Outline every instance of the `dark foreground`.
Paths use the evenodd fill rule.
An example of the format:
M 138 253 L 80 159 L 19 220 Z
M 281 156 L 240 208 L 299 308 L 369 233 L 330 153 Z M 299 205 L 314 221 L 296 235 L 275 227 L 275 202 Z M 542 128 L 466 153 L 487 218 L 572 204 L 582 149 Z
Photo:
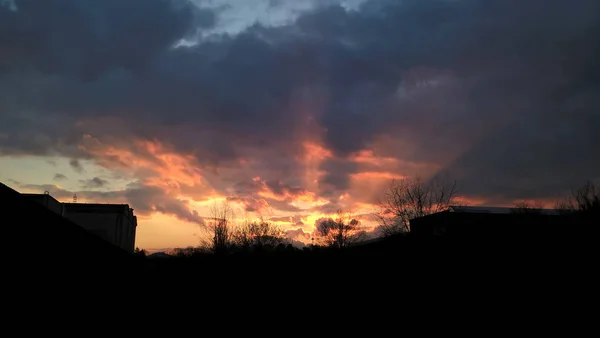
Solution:
M 285 307 L 294 305 L 352 303 L 370 299 L 385 302 L 388 298 L 427 297 L 434 295 L 451 295 L 481 292 L 486 295 L 540 294 L 547 299 L 568 292 L 571 298 L 585 299 L 588 286 L 596 283 L 598 237 L 595 222 L 574 220 L 571 228 L 538 229 L 525 234 L 512 232 L 510 226 L 493 236 L 477 234 L 443 238 L 419 238 L 410 235 L 396 236 L 380 242 L 339 250 L 314 250 L 310 251 L 286 250 L 255 254 L 201 255 L 165 258 L 143 257 L 127 253 L 109 244 L 62 218 L 0 186 L 3 202 L 2 206 L 4 237 L 2 261 L 4 288 L 9 296 L 21 306 L 36 304 L 54 305 L 74 299 L 89 305 L 96 304 L 122 307 L 130 310 L 148 301 L 191 302 L 201 306 L 278 304 Z

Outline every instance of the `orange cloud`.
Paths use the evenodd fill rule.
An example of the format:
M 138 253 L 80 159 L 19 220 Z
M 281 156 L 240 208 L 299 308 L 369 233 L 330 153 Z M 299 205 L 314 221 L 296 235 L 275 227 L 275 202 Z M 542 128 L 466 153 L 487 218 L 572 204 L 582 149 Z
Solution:
M 319 181 L 325 173 L 320 168 L 324 161 L 334 158 L 334 153 L 315 140 L 301 142 L 302 152 L 296 159 L 303 168 L 304 174 L 302 186 L 289 185 L 280 180 L 267 180 L 258 175 L 244 181 L 235 181 L 237 171 L 249 168 L 225 168 L 218 170 L 235 180 L 229 183 L 236 193 L 221 186 L 221 192 L 214 188 L 208 180 L 222 180 L 218 173 L 206 172 L 192 155 L 178 153 L 170 146 L 158 140 L 135 140 L 125 145 L 108 144 L 90 135 L 85 135 L 79 149 L 91 155 L 98 164 L 108 169 L 128 173 L 139 180 L 144 186 L 157 188 L 177 204 L 170 204 L 157 197 L 158 204 L 150 206 L 152 211 L 164 213 L 168 211 L 186 221 L 209 215 L 210 201 L 226 199 L 247 212 L 254 212 L 258 215 L 265 214 L 276 217 L 285 230 L 297 229 L 299 224 L 308 233 L 313 232 L 317 219 L 335 217 L 336 209 L 351 210 L 358 215 L 371 214 L 375 208 L 373 202 L 376 196 L 380 194 L 389 180 L 405 178 L 404 174 L 399 174 L 403 162 L 391 157 L 379 156 L 372 150 L 363 150 L 341 160 L 357 163 L 360 171 L 349 174 L 350 188 L 333 199 L 319 196 Z M 368 217 L 361 221 L 368 228 L 375 226 Z M 242 159 L 240 164 L 253 165 L 252 157 Z M 295 222 L 281 222 L 282 217 L 287 217 Z M 289 216 L 299 213 L 303 216 Z
M 118 147 L 104 143 L 90 135 L 84 135 L 82 145 L 78 148 L 93 156 L 98 164 L 111 170 L 132 171 L 134 176 L 143 177 L 144 185 L 159 187 L 171 195 L 180 195 L 184 189 L 189 195 L 192 186 L 195 190 L 200 190 L 203 194 L 215 197 L 219 196 L 203 177 L 195 162 L 194 156 L 178 154 L 157 140 L 135 140 L 127 147 Z
M 362 150 L 350 156 L 350 160 L 351 160 L 357 163 L 366 163 L 371 164 L 377 166 L 381 166 L 400 163 L 398 159 L 391 157 L 383 157 L 374 155 L 374 150 Z
M 403 179 L 407 177 L 408 176 L 387 172 L 361 172 L 359 173 L 355 173 L 350 175 L 353 180 L 382 180 Z

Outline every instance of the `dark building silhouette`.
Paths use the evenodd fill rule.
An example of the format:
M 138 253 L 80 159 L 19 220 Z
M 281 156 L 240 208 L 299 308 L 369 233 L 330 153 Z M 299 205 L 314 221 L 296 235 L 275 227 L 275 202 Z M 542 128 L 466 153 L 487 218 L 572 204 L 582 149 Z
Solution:
M 137 218 L 128 204 L 104 204 L 82 203 L 62 203 L 53 198 L 48 192 L 43 194 L 22 194 L 27 198 L 40 204 L 57 214 L 62 216 L 74 222 L 82 227 L 121 248 L 131 253 L 134 251 L 137 222 Z
M 39 203 L 0 183 L 0 197 L 2 201 L 0 209 L 2 213 L 1 223 L 6 241 L 3 245 L 3 250 L 12 257 L 6 261 L 4 268 L 12 268 L 13 276 L 36 274 L 48 278 L 55 278 L 75 274 L 80 275 L 87 272 L 103 275 L 114 273 L 120 274 L 127 271 L 132 271 L 133 261 L 133 256 L 126 251 L 94 234 L 62 216 L 54 210 Z
M 594 220 L 576 213 L 569 213 L 555 209 L 529 209 L 531 210 L 497 207 L 450 207 L 449 210 L 410 220 L 411 235 L 415 240 L 425 242 L 439 241 L 464 245 L 513 245 L 535 246 L 573 243 L 586 241 L 588 236 L 595 232 Z

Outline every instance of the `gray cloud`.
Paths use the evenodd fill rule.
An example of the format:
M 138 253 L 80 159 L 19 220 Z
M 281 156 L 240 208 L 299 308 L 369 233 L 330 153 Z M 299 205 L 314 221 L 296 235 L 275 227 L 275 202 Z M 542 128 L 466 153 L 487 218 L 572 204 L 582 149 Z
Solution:
M 333 201 L 313 208 L 312 210 L 317 212 L 329 214 L 333 214 L 338 212 L 342 210 L 344 210 L 343 206 L 336 201 Z
M 71 159 L 69 162 L 70 167 L 75 171 L 78 173 L 83 173 L 85 170 L 83 166 L 78 159 Z
M 49 184 L 40 185 L 34 184 L 24 184 L 14 181 L 16 185 L 14 188 L 15 190 L 20 191 L 20 189 L 27 189 L 33 193 L 37 193 L 42 194 L 48 192 L 52 196 L 57 199 L 61 200 L 70 199 L 73 197 L 74 193 L 59 187 L 60 186 Z
M 227 198 L 230 201 L 241 203 L 245 211 L 263 213 L 270 213 L 275 210 L 290 212 L 297 212 L 302 210 L 298 207 L 291 205 L 295 198 L 308 192 L 301 187 L 288 185 L 280 181 L 265 181 L 258 178 L 251 180 L 238 182 L 234 186 L 234 191 L 232 195 Z
M 102 179 L 98 177 L 93 177 L 95 178 L 84 180 L 79 180 L 79 181 L 82 185 L 83 188 L 87 189 L 100 188 L 106 186 L 109 182 L 106 180 Z
M 198 159 L 199 166 L 227 166 L 261 148 L 286 155 L 277 157 L 273 180 L 283 179 L 284 173 L 299 173 L 298 144 L 307 133 L 320 136 L 338 159 L 322 164 L 328 171 L 319 193 L 325 195 L 348 188 L 348 175 L 357 170 L 339 159 L 368 146 L 383 135 L 409 147 L 378 149 L 378 153 L 414 161 L 435 162 L 458 179 L 462 192 L 479 196 L 497 196 L 498 200 L 546 195 L 567 188 L 573 182 L 597 176 L 600 171 L 598 133 L 600 102 L 597 98 L 600 91 L 600 4 L 594 0 L 558 0 L 368 1 L 357 11 L 348 11 L 333 2 L 300 15 L 293 24 L 275 27 L 253 26 L 238 35 L 216 36 L 190 48 L 171 48 L 179 39 L 217 24 L 219 11 L 199 10 L 183 1 L 16 1 L 18 12 L 0 6 L 0 134 L 0 154 L 48 154 L 58 152 L 82 158 L 87 154 L 76 146 L 82 134 L 92 131 L 106 139 L 157 138 Z M 76 126 L 78 121 L 109 115 L 123 120 L 120 125 Z M 310 116 L 321 129 L 301 127 Z M 180 126 L 190 126 L 187 132 L 173 132 Z
M 68 179 L 67 178 L 67 176 L 63 174 L 59 173 L 56 173 L 54 176 L 54 180 L 59 181 Z
M 322 162 L 319 169 L 325 174 L 319 181 L 320 195 L 329 197 L 338 196 L 342 192 L 349 188 L 350 180 L 349 174 L 358 172 L 359 168 L 357 164 L 351 161 L 344 159 L 334 158 L 336 159 L 328 159 Z
M 0 60 L 0 65 L 14 71 L 20 66 L 33 66 L 35 70 L 51 75 L 72 76 L 85 81 L 93 81 L 115 69 L 122 68 L 142 73 L 156 54 L 171 46 L 175 40 L 190 33 L 195 24 L 209 25 L 214 22 L 215 18 L 203 12 L 196 11 L 185 1 L 153 0 L 134 0 L 130 1 L 108 0 L 98 2 L 90 0 L 76 1 L 50 1 L 20 0 L 16 2 L 18 11 L 1 10 L 0 14 L 2 31 L 0 43 L 6 50 Z

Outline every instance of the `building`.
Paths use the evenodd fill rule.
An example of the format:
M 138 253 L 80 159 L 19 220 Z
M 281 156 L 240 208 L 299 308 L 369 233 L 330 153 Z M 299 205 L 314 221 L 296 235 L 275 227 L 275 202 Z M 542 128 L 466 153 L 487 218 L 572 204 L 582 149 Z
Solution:
M 21 194 L 29 199 L 34 201 L 42 205 L 51 211 L 61 216 L 64 216 L 63 211 L 63 205 L 49 194 L 49 192 L 45 192 L 44 194 Z
M 134 214 L 132 209 L 126 204 L 98 204 L 76 203 L 62 203 L 63 209 L 63 216 L 81 226 L 87 230 L 116 245 L 129 252 L 133 252 L 135 247 L 135 241 L 137 222 L 137 218 Z
M 523 210 L 500 207 L 465 207 L 453 206 L 444 211 L 410 220 L 411 234 L 415 239 L 428 241 L 433 240 L 464 244 L 480 243 L 484 244 L 530 244 L 534 242 L 552 242 L 574 240 L 579 240 L 589 234 L 593 220 L 560 210 L 554 209 L 539 209 Z
M 135 264 L 133 257 L 124 250 L 94 235 L 68 219 L 60 215 L 60 211 L 56 207 L 58 202 L 49 196 L 34 197 L 23 195 L 0 182 L 0 210 L 5 216 L 2 220 L 4 240 L 3 249 L 8 258 L 4 260 L 3 272 L 12 271 L 8 274 L 16 278 L 34 278 L 40 282 L 36 288 L 46 291 L 50 286 L 44 284 L 44 280 L 53 281 L 62 277 L 66 278 L 76 277 L 70 281 L 75 281 L 88 273 L 96 274 L 100 277 L 105 277 L 109 274 L 116 276 L 120 276 L 131 271 Z M 39 202 L 48 201 L 48 205 Z
M 474 206 L 450 206 L 447 211 L 452 213 L 475 214 L 518 214 L 527 213 L 545 215 L 560 215 L 566 212 L 565 211 L 556 209 L 535 209 L 537 208 L 526 209 L 506 207 L 496 207 Z
M 137 218 L 128 204 L 102 204 L 80 203 L 62 203 L 53 198 L 48 192 L 41 194 L 22 194 L 27 198 L 40 204 L 55 213 L 66 218 L 92 233 L 117 246 L 129 252 L 133 252 L 135 247 L 135 240 L 137 224 Z

